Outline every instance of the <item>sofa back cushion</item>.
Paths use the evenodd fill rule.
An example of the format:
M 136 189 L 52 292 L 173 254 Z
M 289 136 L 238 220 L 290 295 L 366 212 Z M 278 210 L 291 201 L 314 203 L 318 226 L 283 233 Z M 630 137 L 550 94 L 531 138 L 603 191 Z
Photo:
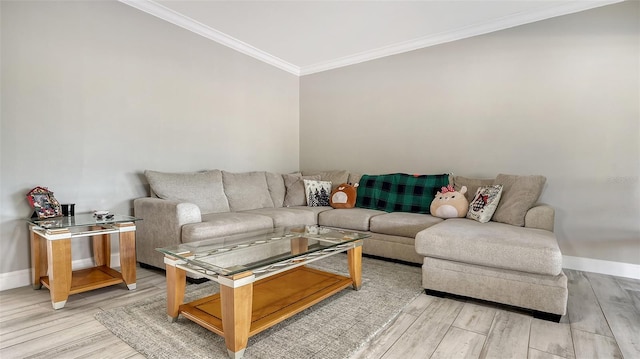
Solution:
M 304 180 L 320 180 L 321 176 L 320 175 L 308 176 L 304 176 L 297 174 L 284 174 L 282 175 L 284 183 L 286 188 L 286 192 L 283 204 L 284 207 L 297 206 L 306 206 L 307 204 L 306 196 L 305 191 Z
M 503 187 L 501 198 L 497 208 L 491 220 L 498 222 L 505 223 L 517 226 L 524 226 L 527 211 L 535 205 L 538 200 L 546 181 L 546 177 L 539 175 L 522 176 L 503 174 L 499 174 L 494 181 L 494 184 L 501 184 Z
M 467 187 L 467 191 L 465 194 L 465 196 L 470 203 L 471 203 L 476 193 L 478 188 L 483 187 L 490 186 L 494 184 L 494 178 L 486 179 L 482 179 L 472 178 L 460 176 L 453 176 L 453 185 L 455 190 L 460 191 L 464 185 Z
M 286 189 L 282 175 L 282 174 L 270 172 L 266 172 L 266 176 L 268 187 L 268 189 L 274 205 L 274 207 L 278 208 L 283 207 L 283 204 L 286 192 Z
M 440 188 L 449 184 L 449 174 L 427 175 L 414 175 L 399 173 L 395 174 L 375 175 L 362 175 L 357 192 L 356 203 L 356 207 L 380 210 L 388 212 L 397 212 L 430 213 L 430 205 L 435 195 Z
M 321 181 L 327 181 L 332 183 L 332 190 L 336 188 L 339 185 L 348 181 L 349 177 L 349 172 L 345 170 L 332 170 L 328 171 L 304 171 L 301 173 L 305 176 L 312 176 L 319 175 Z
M 228 201 L 223 188 L 222 175 L 221 171 L 217 170 L 198 172 L 170 173 L 146 170 L 145 175 L 153 193 L 159 198 L 169 200 L 192 203 L 198 206 L 202 213 L 215 213 L 228 212 L 230 209 Z
M 263 208 L 273 208 L 274 204 L 269 191 L 267 180 L 266 173 L 257 171 L 253 172 L 237 173 L 222 171 L 222 175 L 225 193 L 228 199 L 231 211 L 242 211 Z

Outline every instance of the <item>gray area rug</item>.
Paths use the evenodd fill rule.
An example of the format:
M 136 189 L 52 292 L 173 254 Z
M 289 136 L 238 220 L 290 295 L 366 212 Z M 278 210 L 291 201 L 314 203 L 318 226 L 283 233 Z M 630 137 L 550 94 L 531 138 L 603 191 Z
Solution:
M 422 291 L 420 268 L 363 257 L 363 286 L 359 292 L 348 288 L 285 321 L 250 338 L 244 357 L 249 359 L 304 358 L 347 358 L 363 345 L 373 338 L 394 320 L 403 308 Z M 96 319 L 121 339 L 148 358 L 228 358 L 223 338 L 180 316 L 176 323 L 169 323 L 166 314 L 166 297 L 161 295 L 124 307 L 107 310 L 96 314 Z M 348 276 L 346 255 L 336 255 L 314 263 L 310 266 Z M 187 286 L 185 298 L 187 302 L 217 292 L 218 283 L 208 282 L 203 284 Z

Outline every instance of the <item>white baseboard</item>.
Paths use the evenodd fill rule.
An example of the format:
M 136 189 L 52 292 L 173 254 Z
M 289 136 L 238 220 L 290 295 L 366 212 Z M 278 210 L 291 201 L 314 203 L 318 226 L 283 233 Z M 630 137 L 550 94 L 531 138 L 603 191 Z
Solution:
M 621 277 L 636 279 L 640 279 L 640 265 L 633 264 L 629 263 L 608 261 L 581 257 L 563 256 L 563 268 L 597 273 Z
M 17 271 L 5 273 L 0 273 L 0 291 L 26 286 L 31 284 L 31 269 L 26 269 Z
M 31 269 L 27 269 L 5 273 L 0 273 L 0 291 L 31 285 Z M 84 259 L 74 260 L 72 263 L 72 270 L 76 270 L 80 269 L 89 268 L 95 265 L 92 258 L 86 258 Z M 112 266 L 119 266 L 120 260 L 119 252 L 111 255 L 111 262 Z
M 579 257 L 567 256 L 563 256 L 563 268 L 603 274 L 629 278 L 640 280 L 640 265 Z M 31 285 L 31 269 L 22 270 L 6 273 L 0 273 L 0 291 Z M 94 265 L 93 260 L 89 258 L 73 261 L 72 266 L 74 270 L 79 269 L 88 268 Z M 111 259 L 111 264 L 119 264 L 119 254 L 112 254 Z

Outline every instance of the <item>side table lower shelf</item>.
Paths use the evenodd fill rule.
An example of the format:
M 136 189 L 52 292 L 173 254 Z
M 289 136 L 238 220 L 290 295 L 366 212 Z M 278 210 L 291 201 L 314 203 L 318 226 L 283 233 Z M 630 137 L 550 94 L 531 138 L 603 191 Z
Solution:
M 123 283 L 125 283 L 121 273 L 107 266 L 99 266 L 95 267 L 73 271 L 72 274 L 71 285 L 69 295 L 75 294 Z M 46 288 L 51 289 L 48 276 L 46 276 L 41 278 L 41 282 Z M 128 289 L 135 289 L 136 285 L 137 284 L 128 285 Z

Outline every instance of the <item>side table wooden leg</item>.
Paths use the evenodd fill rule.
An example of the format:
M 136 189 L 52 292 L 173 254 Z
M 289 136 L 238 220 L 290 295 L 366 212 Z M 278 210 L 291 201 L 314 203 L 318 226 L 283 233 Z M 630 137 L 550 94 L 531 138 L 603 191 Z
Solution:
M 124 281 L 130 290 L 136 289 L 136 259 L 135 236 L 135 225 L 126 223 L 121 225 L 120 226 L 119 240 L 120 252 L 120 270 Z M 133 227 L 133 230 L 127 230 L 128 227 Z
M 102 234 L 98 235 L 92 236 L 92 240 L 94 260 L 96 266 L 105 266 L 110 267 L 111 249 L 110 234 Z M 98 230 L 102 227 L 92 226 L 90 230 Z
M 71 259 L 71 239 L 47 240 L 47 253 L 49 272 L 49 286 L 52 303 L 54 309 L 60 309 L 64 307 L 68 298 L 71 287 L 72 276 Z
M 47 240 L 37 233 L 30 231 L 31 247 L 32 282 L 33 289 L 41 289 L 42 287 L 41 278 L 47 276 L 48 265 L 47 250 Z
M 353 282 L 353 288 L 358 291 L 362 285 L 362 246 L 357 246 L 347 251 L 348 265 L 351 278 Z
M 229 357 L 233 359 L 241 358 L 244 354 L 248 341 L 251 322 L 253 290 L 253 283 L 254 277 L 250 274 L 244 274 L 220 281 L 220 288 L 223 332 Z
M 186 272 L 183 270 L 171 265 L 167 264 L 166 267 L 167 300 L 167 317 L 170 322 L 175 322 L 179 315 L 179 308 L 182 303 L 183 305 L 186 283 Z

